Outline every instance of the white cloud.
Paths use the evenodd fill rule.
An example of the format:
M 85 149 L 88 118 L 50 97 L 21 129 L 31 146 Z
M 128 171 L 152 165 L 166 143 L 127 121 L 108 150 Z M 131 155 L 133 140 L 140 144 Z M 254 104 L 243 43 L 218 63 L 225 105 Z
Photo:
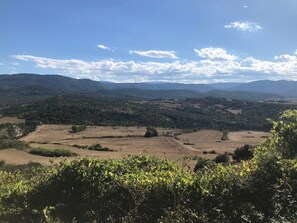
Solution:
M 15 62 L 13 63 L 12 64 L 12 65 L 17 66 L 20 64 L 16 62 Z
M 258 31 L 264 29 L 261 26 L 255 23 L 247 22 L 242 22 L 236 21 L 224 26 L 224 28 L 229 29 L 236 29 L 241 31 L 245 31 L 252 32 Z
M 228 60 L 235 60 L 237 57 L 233 55 L 229 54 L 228 54 L 226 50 L 221 48 L 215 48 L 209 47 L 211 48 L 203 48 L 199 50 L 198 49 L 194 49 L 194 52 L 197 53 L 198 56 L 202 58 L 205 58 L 213 60 L 215 59 Z
M 168 51 L 152 50 L 144 51 L 130 50 L 129 53 L 132 54 L 136 54 L 140 56 L 152 58 L 166 58 L 173 59 L 177 59 L 179 58 L 175 55 L 175 51 Z
M 100 44 L 96 46 L 98 47 L 98 48 L 106 50 L 111 50 L 111 48 L 101 44 Z
M 248 8 L 248 6 L 246 5 L 242 6 L 245 8 Z
M 196 61 L 176 60 L 172 62 L 154 62 L 150 61 L 146 62 L 128 61 L 117 61 L 110 59 L 106 60 L 90 61 L 71 59 L 69 60 L 40 57 L 29 55 L 14 55 L 13 58 L 24 61 L 34 62 L 38 68 L 49 69 L 53 70 L 58 73 L 76 78 L 89 78 L 95 80 L 105 80 L 122 82 L 157 81 L 165 81 L 191 83 L 202 83 L 213 82 L 214 80 L 221 81 L 244 81 L 262 79 L 290 79 L 297 80 L 297 53 L 277 55 L 271 60 L 263 60 L 252 57 L 248 57 L 241 60 L 237 57 L 228 53 L 226 50 L 208 50 L 211 49 L 222 49 L 220 48 L 204 48 L 196 51 L 203 58 Z
M 4 66 L 5 64 L 0 62 L 0 66 Z

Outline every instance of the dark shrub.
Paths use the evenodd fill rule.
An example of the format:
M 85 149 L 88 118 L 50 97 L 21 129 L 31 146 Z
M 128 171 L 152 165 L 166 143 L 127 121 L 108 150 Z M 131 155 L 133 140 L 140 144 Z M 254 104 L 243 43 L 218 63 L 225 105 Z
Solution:
M 198 157 L 197 162 L 194 168 L 194 172 L 200 171 L 198 170 L 205 168 L 203 167 L 207 167 L 210 166 L 213 162 L 211 160 L 200 157 Z
M 152 127 L 147 127 L 147 130 L 144 136 L 147 137 L 151 137 L 158 136 L 158 133 L 156 129 Z
M 5 165 L 5 161 L 4 160 L 0 160 L 0 167 Z
M 96 144 L 91 146 L 90 146 L 86 149 L 90 150 L 101 151 L 115 151 L 111 149 L 110 148 L 101 146 L 101 144 Z
M 74 124 L 71 128 L 71 131 L 74 133 L 80 132 L 85 130 L 87 126 L 85 125 L 81 125 L 75 126 Z
M 238 148 L 234 151 L 233 159 L 236 160 L 240 161 L 241 160 L 248 160 L 252 158 L 253 156 L 253 146 L 247 144 L 242 147 Z
M 39 148 L 35 148 L 33 149 L 32 149 L 28 152 L 31 154 L 43 156 L 50 157 L 64 157 L 77 156 L 77 154 L 68 150 L 62 149 L 57 149 L 51 150 L 53 149 Z
M 229 132 L 225 130 L 224 129 L 223 134 L 221 138 L 222 142 L 223 141 L 229 140 L 228 136 Z
M 0 140 L 0 149 L 14 148 L 17 149 L 26 149 L 28 146 L 28 144 L 24 142 L 18 140 L 12 139 L 3 138 L 1 139 Z
M 214 159 L 214 162 L 219 163 L 228 163 L 230 159 L 227 153 L 223 153 L 225 154 L 221 154 L 217 155 Z

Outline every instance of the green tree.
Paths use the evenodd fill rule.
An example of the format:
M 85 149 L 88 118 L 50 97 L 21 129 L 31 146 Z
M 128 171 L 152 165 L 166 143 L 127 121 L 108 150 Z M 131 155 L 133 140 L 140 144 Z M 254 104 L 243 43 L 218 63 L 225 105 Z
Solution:
M 144 136 L 147 137 L 153 137 L 158 136 L 158 133 L 156 129 L 152 127 L 147 127 L 147 130 Z

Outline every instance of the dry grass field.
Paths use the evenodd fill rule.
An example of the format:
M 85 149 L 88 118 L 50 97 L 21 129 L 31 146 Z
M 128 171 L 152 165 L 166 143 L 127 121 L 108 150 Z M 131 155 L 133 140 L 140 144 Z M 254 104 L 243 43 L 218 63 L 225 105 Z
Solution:
M 197 150 L 208 151 L 215 150 L 217 153 L 232 152 L 237 148 L 244 145 L 244 144 L 257 145 L 271 134 L 266 132 L 252 131 L 246 131 L 230 132 L 228 135 L 229 140 L 221 141 L 222 132 L 211 130 L 204 130 L 196 132 L 187 134 L 183 134 L 178 137 L 182 143 L 190 144 L 190 146 Z M 205 155 L 202 155 L 209 158 L 212 158 L 216 155 L 209 154 Z
M 25 123 L 25 119 L 20 119 L 16 117 L 1 117 L 0 120 L 0 124 L 8 124 L 8 123 L 12 124 L 16 124 Z
M 49 149 L 66 149 L 78 154 L 78 157 L 72 157 L 66 159 L 76 159 L 80 157 L 113 158 L 117 159 L 131 155 L 148 155 L 160 157 L 166 157 L 175 162 L 182 163 L 184 157 L 195 156 L 202 156 L 212 158 L 216 155 L 208 154 L 203 154 L 203 151 L 207 151 L 214 150 L 218 153 L 231 152 L 235 149 L 245 144 L 249 144 L 256 145 L 265 139 L 270 134 L 265 132 L 247 131 L 233 132 L 229 133 L 229 140 L 221 141 L 222 132 L 211 130 L 205 130 L 189 133 L 184 133 L 180 130 L 176 129 L 157 128 L 159 135 L 158 137 L 148 138 L 142 137 L 147 129 L 143 127 L 125 127 L 103 126 L 91 126 L 82 132 L 74 133 L 70 133 L 71 125 L 42 125 L 37 127 L 36 131 L 20 139 L 29 143 L 32 148 L 42 147 Z M 0 159 L 4 160 L 8 163 L 14 163 L 21 164 L 31 162 L 39 162 L 43 164 L 49 164 L 52 159 L 45 157 L 29 154 L 25 151 L 21 151 L 13 149 L 0 150 Z M 72 145 L 90 146 L 98 143 L 115 151 L 94 151 L 76 148 Z M 58 162 L 63 158 L 58 158 L 53 162 Z M 192 166 L 196 163 L 192 161 L 188 164 Z

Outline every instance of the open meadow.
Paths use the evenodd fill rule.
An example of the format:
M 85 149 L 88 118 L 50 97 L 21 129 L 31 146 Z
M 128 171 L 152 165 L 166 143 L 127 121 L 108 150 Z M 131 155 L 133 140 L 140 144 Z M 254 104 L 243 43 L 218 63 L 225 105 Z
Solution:
M 212 130 L 190 131 L 176 129 L 156 128 L 160 136 L 148 138 L 144 137 L 146 130 L 144 127 L 128 127 L 106 126 L 89 126 L 83 131 L 75 133 L 71 132 L 71 125 L 41 125 L 34 131 L 19 140 L 29 143 L 31 148 L 45 148 L 50 150 L 59 149 L 65 149 L 77 154 L 79 156 L 66 158 L 71 160 L 83 157 L 106 158 L 113 158 L 117 159 L 133 155 L 146 155 L 160 157 L 166 157 L 174 162 L 183 163 L 185 157 L 192 157 L 199 156 L 209 158 L 213 158 L 217 155 L 208 153 L 213 150 L 217 153 L 232 152 L 237 148 L 245 144 L 257 145 L 267 137 L 270 133 L 255 131 L 246 131 L 230 132 L 228 135 L 228 140 L 221 140 L 223 133 L 219 131 Z M 30 154 L 22 150 L 10 149 L 0 150 L 0 159 L 4 160 L 8 163 L 23 164 L 30 162 L 38 162 L 42 164 L 48 165 L 53 158 Z M 79 148 L 77 147 L 90 146 L 99 144 L 103 147 L 106 147 L 113 151 L 97 151 Z M 188 164 L 192 167 L 196 162 L 190 160 Z M 65 158 L 54 158 L 55 163 Z

